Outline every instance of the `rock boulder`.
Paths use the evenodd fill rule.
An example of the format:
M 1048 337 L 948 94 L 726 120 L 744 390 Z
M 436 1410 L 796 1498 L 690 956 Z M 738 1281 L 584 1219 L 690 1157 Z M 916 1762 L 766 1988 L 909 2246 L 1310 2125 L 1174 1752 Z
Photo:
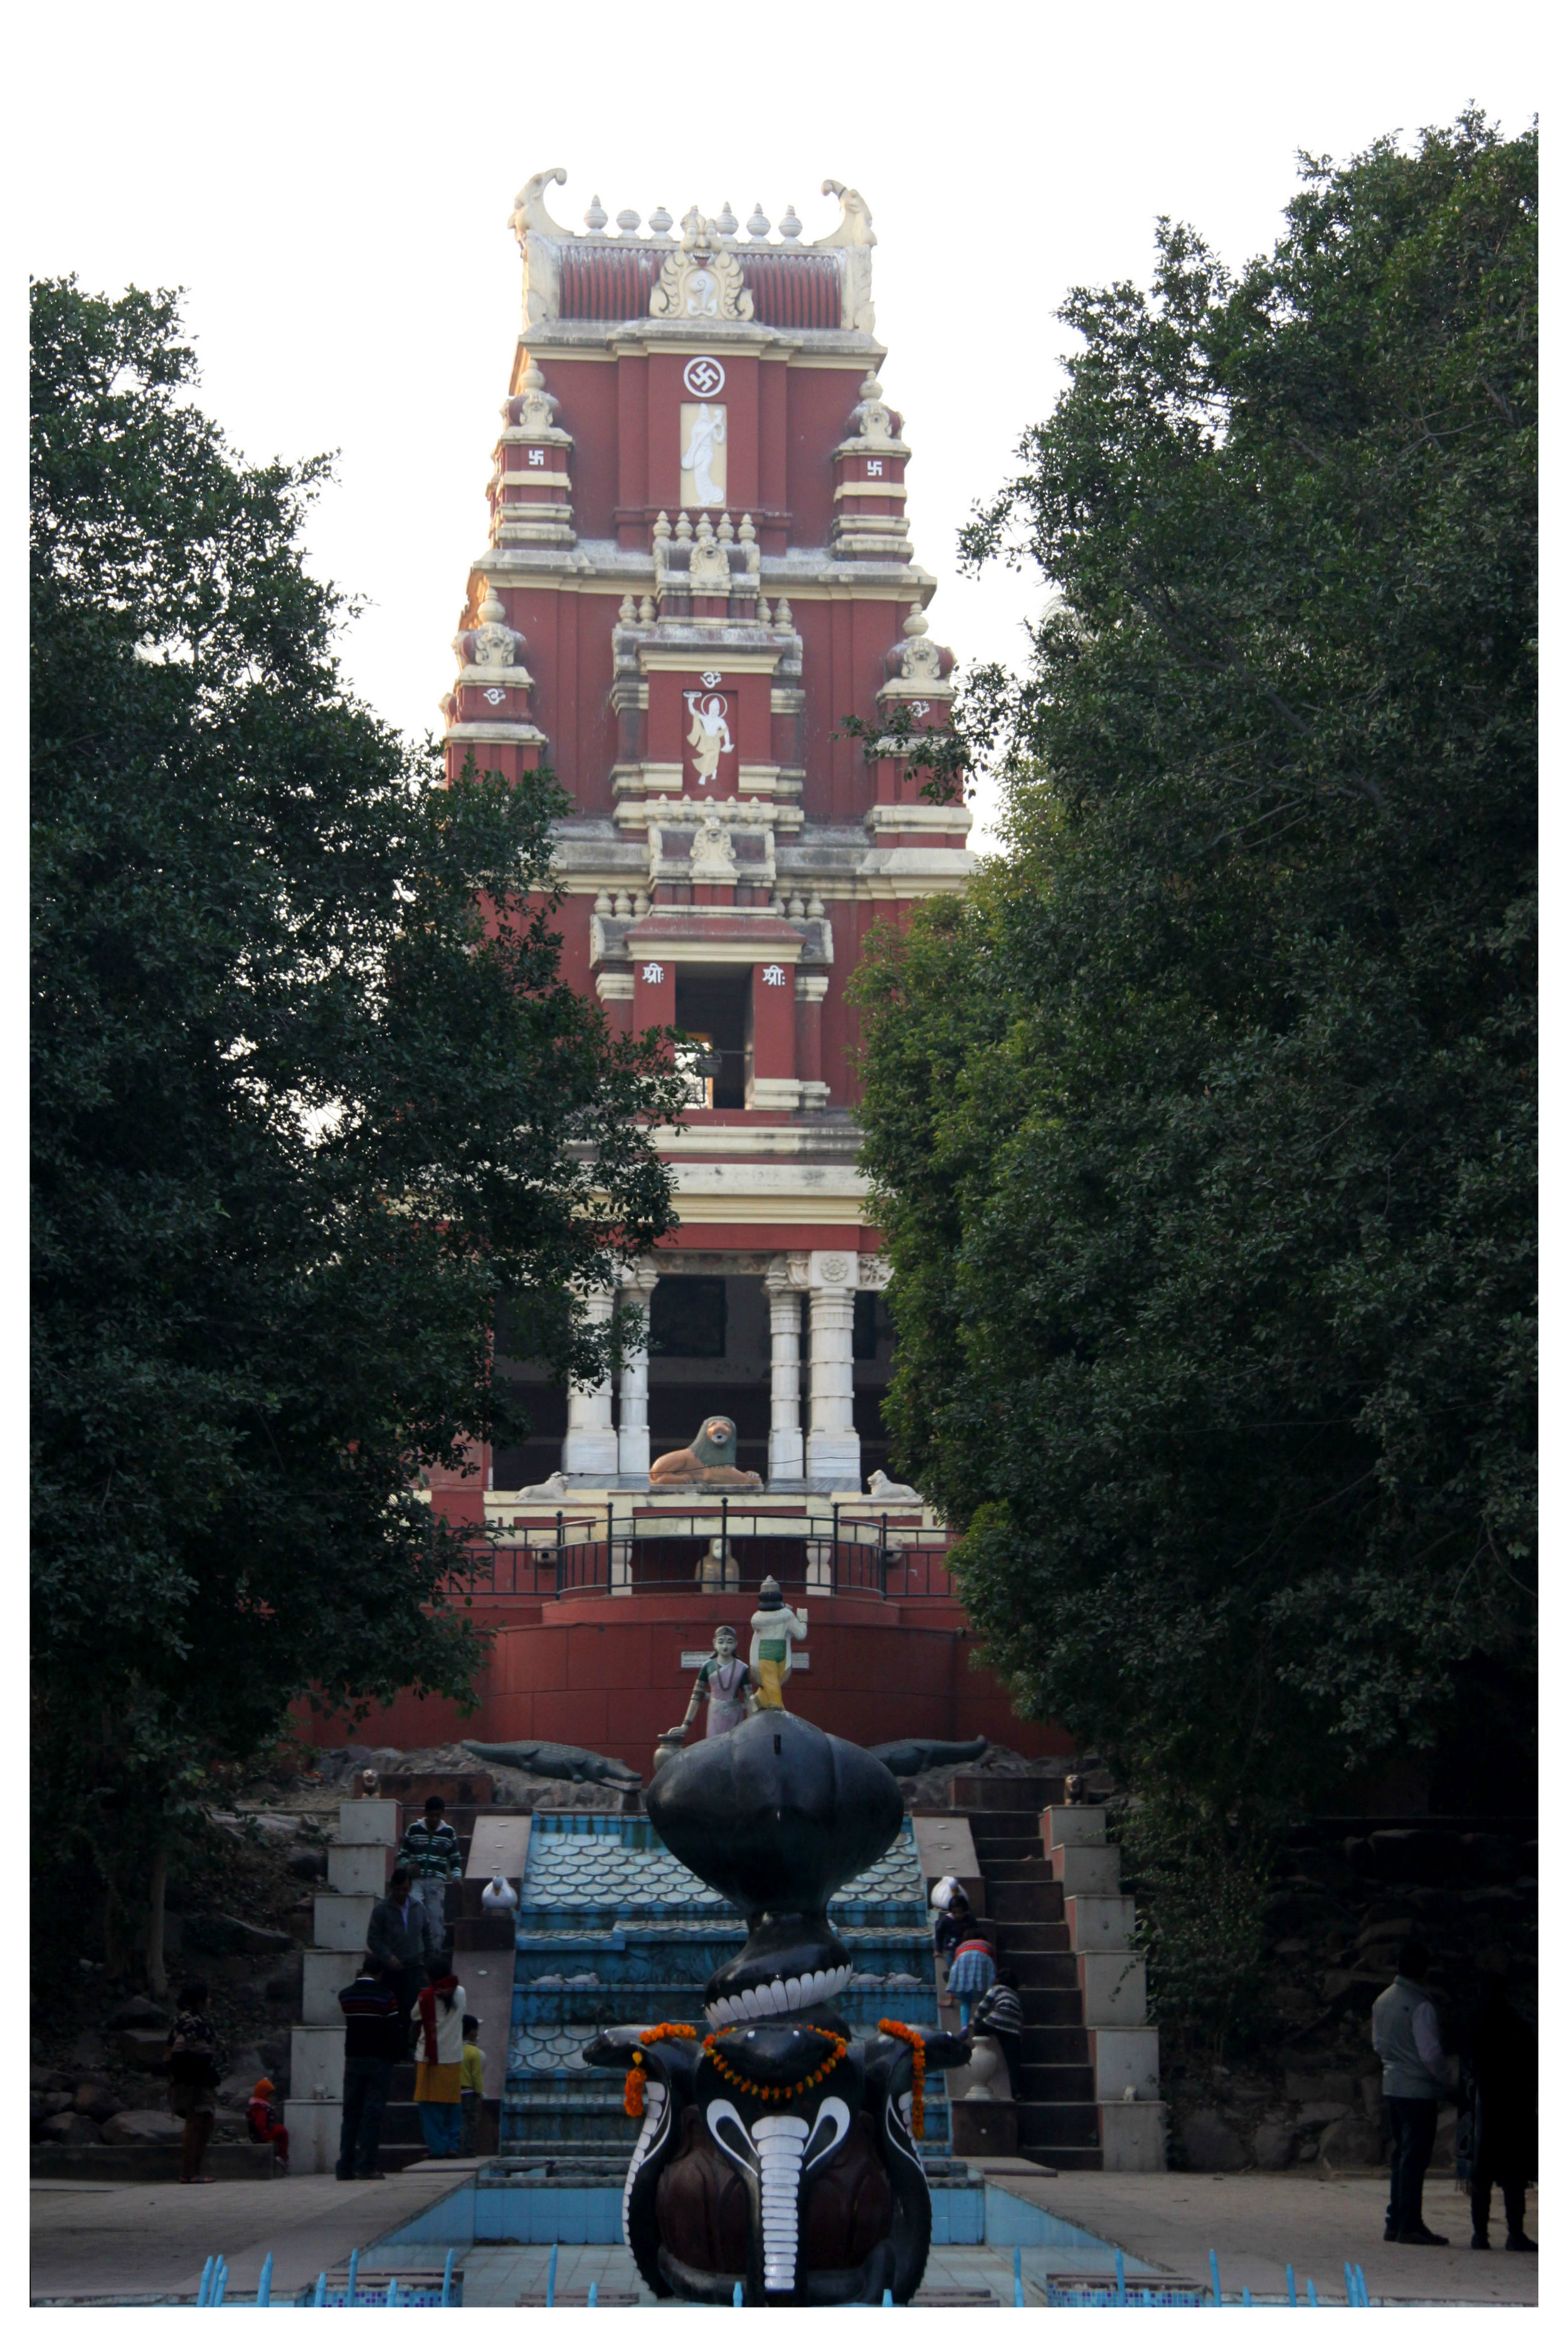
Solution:
M 105 2122 L 102 2129 L 93 2129 L 104 2142 L 121 2144 L 178 2143 L 183 2136 L 183 2121 L 166 2111 L 152 2109 L 122 2110 Z
M 1180 2131 L 1182 2152 L 1188 2166 L 1192 2171 L 1213 2173 L 1239 2171 L 1248 2164 L 1248 2150 L 1240 2137 L 1215 2113 L 1208 2109 L 1196 2109 L 1184 2117 Z

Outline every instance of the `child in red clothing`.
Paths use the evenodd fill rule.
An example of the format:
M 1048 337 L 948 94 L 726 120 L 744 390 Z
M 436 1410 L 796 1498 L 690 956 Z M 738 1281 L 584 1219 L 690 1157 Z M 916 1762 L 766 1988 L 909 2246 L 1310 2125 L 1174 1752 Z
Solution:
M 279 2113 L 272 2080 L 264 2077 L 258 2080 L 247 2107 L 247 2121 L 252 2141 L 261 2143 L 271 2142 L 274 2147 L 274 2167 L 276 2172 L 287 2175 L 289 2168 L 289 2135 Z

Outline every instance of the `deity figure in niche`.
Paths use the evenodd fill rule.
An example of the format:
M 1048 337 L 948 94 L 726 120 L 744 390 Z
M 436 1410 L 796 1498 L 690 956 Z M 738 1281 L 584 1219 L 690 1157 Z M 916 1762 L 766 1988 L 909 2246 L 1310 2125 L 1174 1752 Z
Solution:
M 713 1655 L 704 1662 L 698 1673 L 685 1717 L 673 1735 L 682 1741 L 696 1721 L 700 1703 L 707 1703 L 706 1734 L 710 1738 L 725 1735 L 746 1716 L 747 1695 L 753 1683 L 749 1667 L 738 1655 L 738 1635 L 732 1627 L 721 1623 L 713 1633 Z
M 687 444 L 681 467 L 693 480 L 693 500 L 697 505 L 721 505 L 724 499 L 724 483 L 715 473 L 724 467 L 714 460 L 727 441 L 727 416 L 724 406 L 711 406 L 703 400 L 691 414 Z
M 783 1710 L 782 1687 L 792 1667 L 791 1643 L 807 1638 L 807 1614 L 791 1609 L 784 1601 L 779 1582 L 769 1575 L 760 1586 L 758 1611 L 751 1618 L 750 1665 L 757 1680 L 754 1694 L 757 1710 Z
M 692 719 L 686 743 L 692 748 L 698 785 L 702 787 L 717 777 L 720 756 L 733 751 L 733 744 L 726 716 L 727 700 L 720 692 L 684 691 L 683 695 Z

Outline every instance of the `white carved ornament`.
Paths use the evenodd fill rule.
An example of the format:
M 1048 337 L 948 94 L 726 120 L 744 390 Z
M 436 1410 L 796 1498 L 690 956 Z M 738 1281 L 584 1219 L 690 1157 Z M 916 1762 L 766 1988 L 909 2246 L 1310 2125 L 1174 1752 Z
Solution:
M 753 296 L 745 288 L 740 265 L 732 251 L 725 250 L 717 223 L 701 219 L 694 210 L 686 218 L 681 248 L 667 259 L 651 297 L 649 313 L 652 318 L 698 322 L 745 322 L 753 319 Z

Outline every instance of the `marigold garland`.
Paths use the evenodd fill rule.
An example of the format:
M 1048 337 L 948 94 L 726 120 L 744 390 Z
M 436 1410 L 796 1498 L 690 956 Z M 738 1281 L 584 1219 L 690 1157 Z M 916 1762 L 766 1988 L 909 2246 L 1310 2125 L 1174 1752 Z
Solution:
M 791 2085 L 769 2087 L 741 2077 L 723 2058 L 714 2036 L 704 2041 L 703 2053 L 710 2059 L 718 2074 L 737 2091 L 768 2101 L 784 2101 L 808 2091 L 825 2079 L 848 2053 L 848 2041 L 808 2025 L 806 2032 L 822 2038 L 831 2048 L 825 2060 L 812 2072 Z M 733 2029 L 720 2033 L 733 2034 Z
M 898 2039 L 908 2044 L 912 2050 L 914 2065 L 911 2106 L 911 2133 L 916 2139 L 923 2139 L 925 2133 L 924 2108 L 924 2087 L 926 2058 L 926 2042 L 920 2032 L 897 2020 L 882 2019 L 877 2023 L 880 2032 Z
M 640 2118 L 643 2115 L 646 2076 L 641 2051 L 633 2049 L 632 2066 L 626 2078 L 623 2097 L 624 2110 L 629 2117 Z M 694 2027 L 683 2024 L 662 2023 L 640 2034 L 640 2045 L 652 2045 L 670 2038 L 693 2038 L 697 2033 Z

